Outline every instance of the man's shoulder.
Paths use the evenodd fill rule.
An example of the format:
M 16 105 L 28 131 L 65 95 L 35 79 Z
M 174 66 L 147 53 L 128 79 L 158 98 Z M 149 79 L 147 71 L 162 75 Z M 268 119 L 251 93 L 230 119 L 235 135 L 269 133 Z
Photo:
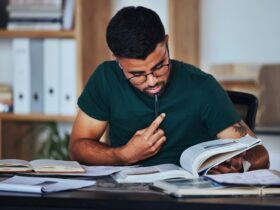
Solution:
M 118 67 L 115 61 L 105 61 L 100 64 L 98 66 L 95 71 L 96 72 L 101 72 L 106 71 L 106 73 L 110 72 L 106 70 L 111 69 L 116 69 Z
M 99 80 L 100 78 L 105 79 L 114 78 L 115 76 L 119 77 L 121 76 L 118 65 L 117 64 L 115 61 L 104 61 L 103 63 L 99 64 L 95 70 L 93 72 L 91 76 L 91 79 L 96 80 L 94 79 L 98 79 Z

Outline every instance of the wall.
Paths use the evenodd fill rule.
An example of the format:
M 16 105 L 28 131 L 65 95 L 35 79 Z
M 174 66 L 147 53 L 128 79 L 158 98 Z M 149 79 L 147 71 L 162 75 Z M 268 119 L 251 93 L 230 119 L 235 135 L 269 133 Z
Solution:
M 155 11 L 160 17 L 162 21 L 166 31 L 167 34 L 168 30 L 168 0 L 113 0 L 112 3 L 112 13 L 113 15 L 120 9 L 126 6 L 143 6 L 151 9 Z
M 220 63 L 280 63 L 280 43 L 279 39 L 280 35 L 280 14 L 279 10 L 280 6 L 280 1 L 276 0 L 207 0 L 201 0 L 201 6 L 200 45 L 201 43 L 200 51 L 201 67 L 207 71 L 209 65 Z
M 280 160 L 279 162 L 280 157 L 279 153 L 280 149 L 280 135 L 260 135 L 262 134 L 258 135 L 258 138 L 262 139 L 263 144 L 268 151 L 269 152 L 270 160 L 270 168 L 272 169 L 276 169 L 280 171 Z
M 205 0 L 201 0 L 200 39 L 200 65 L 203 70 L 207 71 L 210 64 L 235 63 L 280 63 L 280 15 L 279 11 L 280 5 L 280 1 L 276 0 Z M 259 135 L 258 137 L 262 139 L 265 147 L 268 149 L 271 161 L 271 168 L 280 170 L 279 154 L 280 148 L 280 135 Z

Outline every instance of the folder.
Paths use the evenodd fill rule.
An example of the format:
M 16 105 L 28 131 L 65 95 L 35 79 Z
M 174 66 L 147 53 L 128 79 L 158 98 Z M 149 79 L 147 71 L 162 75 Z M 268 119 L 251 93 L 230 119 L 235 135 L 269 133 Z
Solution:
M 59 96 L 60 98 L 59 88 L 60 64 L 60 40 L 58 39 L 44 39 L 43 42 L 43 55 L 44 59 L 43 66 L 43 75 L 44 79 L 43 92 L 44 97 L 43 102 L 43 112 L 44 114 L 53 115 L 58 115 L 59 113 Z
M 14 113 L 19 114 L 29 114 L 30 112 L 30 95 L 31 91 L 30 72 L 30 40 L 27 38 L 16 38 L 12 40 L 13 62 L 13 81 L 14 103 Z
M 60 113 L 63 115 L 73 116 L 76 114 L 77 92 L 77 88 L 76 63 L 76 44 L 74 39 L 62 39 L 61 42 L 61 74 L 60 79 L 61 83 L 60 109 Z
M 43 113 L 43 43 L 42 39 L 31 39 L 30 45 L 31 63 L 31 99 L 30 97 L 31 105 L 31 113 Z
M 75 0 L 67 0 L 66 2 L 65 0 L 65 4 L 63 14 L 63 29 L 66 30 L 71 30 L 73 27 L 74 18 L 75 8 Z

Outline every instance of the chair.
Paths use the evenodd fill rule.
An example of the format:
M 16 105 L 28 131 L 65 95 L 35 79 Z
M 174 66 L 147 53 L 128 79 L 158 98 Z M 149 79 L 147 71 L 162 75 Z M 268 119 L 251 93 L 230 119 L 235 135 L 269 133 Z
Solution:
M 259 105 L 258 122 L 258 126 L 265 127 L 280 127 L 280 93 L 279 89 L 280 75 L 280 65 L 278 64 L 265 64 L 267 65 L 263 65 L 260 71 L 258 79 L 259 89 Z
M 243 120 L 249 127 L 254 132 L 256 115 L 258 107 L 258 101 L 257 97 L 251 94 L 243 92 L 233 91 L 227 91 L 227 92 L 237 111 L 240 115 Z

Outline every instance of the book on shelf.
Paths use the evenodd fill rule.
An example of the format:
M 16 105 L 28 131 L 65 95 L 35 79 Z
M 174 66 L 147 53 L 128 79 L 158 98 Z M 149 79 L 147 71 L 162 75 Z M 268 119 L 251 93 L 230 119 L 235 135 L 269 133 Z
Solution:
M 13 177 L 0 182 L 0 191 L 24 192 L 29 193 L 46 193 L 62 191 L 69 190 L 78 189 L 91 186 L 95 184 L 96 182 L 91 180 L 87 180 L 67 179 L 58 178 L 42 177 L 29 177 L 17 176 L 13 176 Z
M 66 1 L 65 2 L 65 3 L 63 11 L 63 21 L 62 26 L 64 30 L 69 30 L 73 28 L 75 8 L 75 0 L 68 0 Z
M 62 0 L 54 0 L 50 1 L 10 1 L 7 7 L 7 11 L 9 12 L 9 17 L 7 27 L 8 30 L 22 30 L 20 29 L 27 30 L 61 30 L 62 26 Z
M 18 173 L 23 172 L 50 173 L 85 173 L 85 170 L 78 162 L 74 161 L 57 160 L 47 159 L 40 159 L 29 161 L 17 159 L 3 159 L 1 160 L 0 161 L 0 173 L 13 173 L 17 172 Z
M 162 164 L 153 166 L 143 167 L 137 167 L 121 171 L 117 173 L 112 175 L 115 180 L 120 183 L 150 182 L 154 182 L 154 181 L 172 178 L 183 178 L 190 179 L 197 178 L 201 175 L 207 174 L 208 171 L 213 167 L 254 147 L 262 143 L 260 139 L 256 139 L 248 135 L 247 135 L 239 139 L 220 139 L 209 141 L 203 142 L 188 148 L 182 153 L 180 159 L 180 163 L 181 167 L 174 164 Z
M 61 30 L 61 23 L 57 22 L 9 22 L 7 26 L 7 29 L 10 30 L 52 30 L 57 31 Z
M 61 11 L 63 1 L 61 0 L 11 0 L 13 1 L 9 1 L 9 3 L 7 7 L 7 9 L 9 12 L 21 10 L 28 11 L 33 12 L 31 11 L 35 11 L 48 10 L 46 11 L 52 10 L 56 11 L 57 10 Z
M 176 197 L 196 197 L 227 196 L 258 196 L 273 195 L 280 194 L 280 187 L 272 186 L 274 187 L 268 186 L 246 186 L 238 185 L 232 186 L 226 185 L 222 185 L 212 181 L 204 177 L 201 177 L 196 179 L 187 179 L 181 178 L 156 181 L 151 186 L 152 189 L 158 190 L 169 195 Z
M 76 40 L 72 38 L 15 38 L 11 40 L 11 44 L 5 52 L 9 50 L 11 51 L 10 58 L 13 62 L 12 68 L 13 72 L 13 82 L 10 93 L 13 96 L 11 102 L 13 106 L 13 110 L 15 114 L 24 114 L 37 113 L 51 115 L 55 115 L 74 116 L 76 113 L 77 90 L 76 47 Z M 1 110 L 12 110 L 5 106 Z M 1 103 L 1 90 L 0 88 L 0 105 Z M 2 54 L 0 49 L 0 60 Z M 52 104 L 48 102 L 52 100 Z

